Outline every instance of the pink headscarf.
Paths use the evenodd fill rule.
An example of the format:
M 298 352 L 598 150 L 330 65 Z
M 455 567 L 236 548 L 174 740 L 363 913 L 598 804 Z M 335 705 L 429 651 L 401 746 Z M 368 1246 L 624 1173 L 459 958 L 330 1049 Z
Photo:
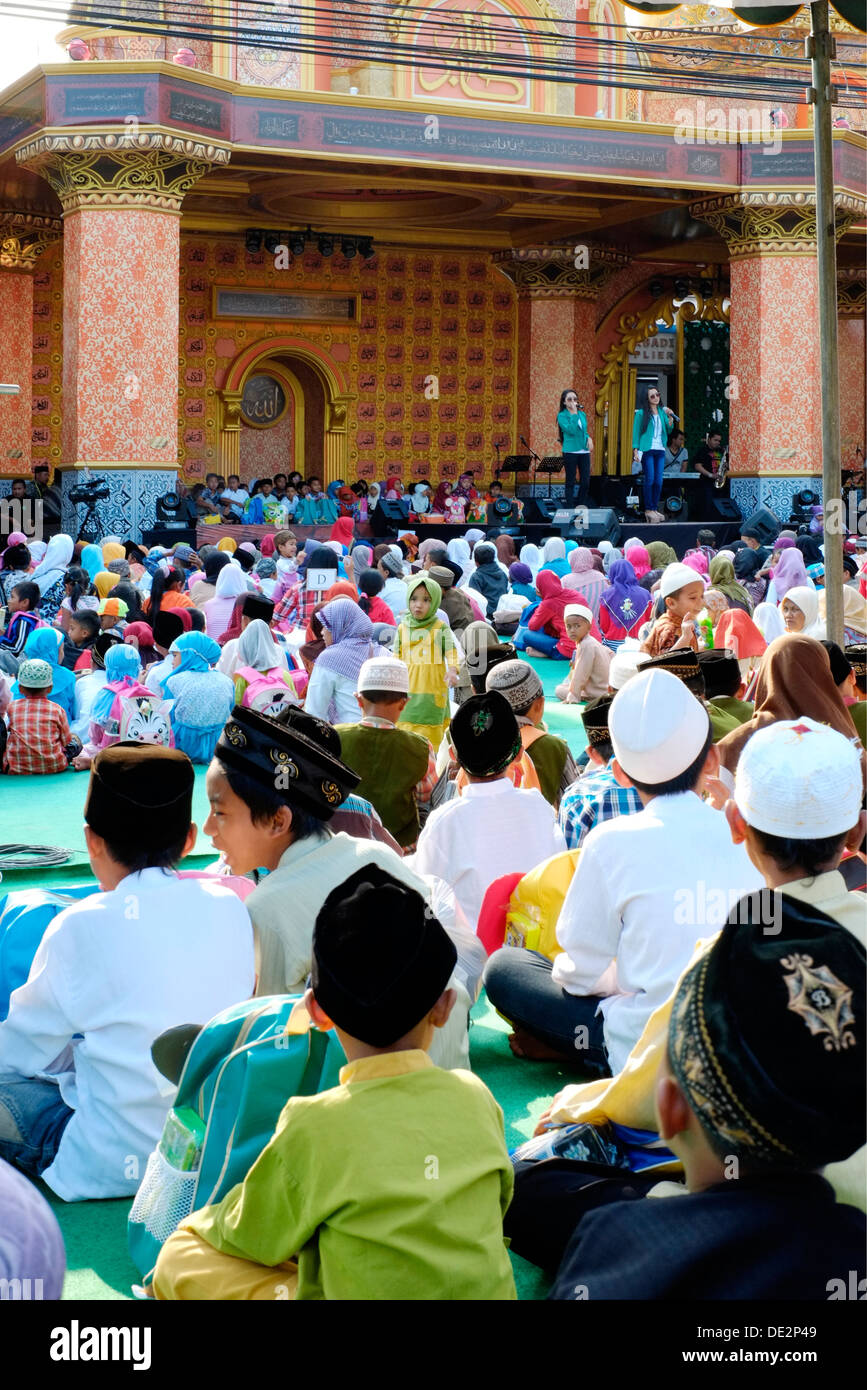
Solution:
M 580 547 L 570 552 L 569 561 L 571 572 L 561 579 L 562 589 L 577 593 L 591 610 L 595 621 L 597 619 L 602 596 L 608 587 L 608 578 L 596 569 L 594 556 L 589 549 Z
M 260 547 L 260 551 L 263 558 L 272 558 L 275 552 L 275 539 L 273 534 L 267 534 L 261 538 Z
M 0 569 L 5 568 L 4 558 L 8 549 L 20 544 L 27 544 L 27 538 L 24 533 L 15 531 L 8 535 L 6 547 L 0 554 Z
M 650 557 L 646 547 L 640 544 L 633 544 L 624 552 L 624 556 L 632 565 L 637 580 L 643 578 L 652 568 Z
M 708 560 L 705 554 L 699 550 L 687 553 L 684 557 L 683 563 L 697 572 L 707 584 L 708 581 Z
M 802 554 L 797 548 L 787 548 L 781 556 L 780 560 L 773 573 L 773 581 L 777 604 L 781 603 L 789 589 L 800 586 L 810 587 Z

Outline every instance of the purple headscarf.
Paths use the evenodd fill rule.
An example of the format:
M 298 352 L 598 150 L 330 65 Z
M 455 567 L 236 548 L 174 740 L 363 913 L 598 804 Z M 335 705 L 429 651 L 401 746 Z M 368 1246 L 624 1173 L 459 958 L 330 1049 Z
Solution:
M 628 631 L 639 621 L 649 607 L 650 595 L 637 581 L 634 568 L 630 560 L 622 559 L 614 562 L 609 571 L 610 587 L 603 595 L 601 600 L 617 622 Z
M 791 588 L 801 586 L 810 587 L 802 554 L 793 544 L 792 549 L 786 549 L 774 571 L 773 580 L 777 603 L 779 604 Z
M 317 614 L 319 620 L 332 636 L 332 643 L 317 657 L 317 664 L 356 681 L 363 662 L 373 655 L 372 638 L 373 627 L 368 616 L 364 614 L 355 601 L 347 597 L 339 597 L 326 604 Z
M 5 1281 L 13 1279 L 27 1281 L 30 1295 L 35 1299 L 60 1300 L 66 1263 L 63 1237 L 53 1212 L 47 1202 L 28 1179 L 0 1159 L 0 1277 Z
M 531 586 L 533 585 L 533 579 L 532 572 L 529 566 L 518 561 L 511 564 L 509 568 L 509 577 L 511 582 Z

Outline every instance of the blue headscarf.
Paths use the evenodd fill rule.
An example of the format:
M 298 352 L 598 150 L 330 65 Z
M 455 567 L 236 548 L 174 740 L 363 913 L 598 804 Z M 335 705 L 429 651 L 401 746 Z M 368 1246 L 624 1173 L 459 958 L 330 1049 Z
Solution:
M 162 683 L 163 693 L 170 697 L 169 684 L 174 677 L 186 672 L 200 673 L 207 672 L 220 658 L 222 651 L 218 643 L 202 632 L 192 631 L 183 634 L 171 644 L 170 652 L 181 652 L 181 663 L 172 669 Z
M 54 627 L 43 627 L 32 631 L 25 643 L 22 659 L 39 659 L 47 662 L 52 667 L 53 685 L 48 698 L 62 708 L 70 719 L 74 718 L 74 701 L 75 679 L 73 672 L 61 665 L 61 659 L 63 648 L 63 635 Z M 12 694 L 15 698 L 19 698 L 18 681 L 13 684 Z
M 608 575 L 611 586 L 602 593 L 601 601 L 620 625 L 629 631 L 648 608 L 649 596 L 647 590 L 638 584 L 632 563 L 625 559 L 617 559 L 611 564 Z
M 120 685 L 125 685 L 130 688 L 137 683 L 141 668 L 141 659 L 137 650 L 129 644 L 121 643 L 112 647 L 104 655 L 104 665 L 106 676 L 106 685 L 98 692 L 93 704 L 90 717 L 93 723 L 102 724 L 109 718 Z
M 92 583 L 95 575 L 105 569 L 101 548 L 94 544 L 89 544 L 83 548 L 80 559 L 80 564 L 87 572 Z

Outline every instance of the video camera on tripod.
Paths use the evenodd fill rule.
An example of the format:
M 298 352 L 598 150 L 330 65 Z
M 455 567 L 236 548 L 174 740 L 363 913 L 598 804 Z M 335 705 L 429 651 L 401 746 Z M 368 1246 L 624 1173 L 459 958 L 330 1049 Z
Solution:
M 87 509 L 78 531 L 76 541 L 83 539 L 95 539 L 100 533 L 101 528 L 98 523 L 97 503 L 110 496 L 110 486 L 106 478 L 93 478 L 85 482 L 76 484 L 69 489 L 68 499 L 75 506 L 85 505 Z

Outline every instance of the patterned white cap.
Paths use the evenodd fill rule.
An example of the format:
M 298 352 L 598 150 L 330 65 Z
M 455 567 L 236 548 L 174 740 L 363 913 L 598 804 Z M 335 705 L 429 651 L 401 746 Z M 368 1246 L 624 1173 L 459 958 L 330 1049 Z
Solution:
M 805 716 L 795 721 L 779 721 L 751 735 L 737 763 L 734 800 L 745 820 L 757 830 L 783 838 L 818 839 L 844 834 L 857 823 L 861 807 L 862 781 L 860 752 L 842 734 Z
M 591 610 L 583 604 L 568 604 L 563 611 L 564 620 L 570 616 L 582 618 L 591 623 L 593 622 L 593 614 Z
M 709 716 L 701 703 L 679 678 L 666 671 L 656 669 L 648 672 L 638 672 L 614 697 L 609 712 L 609 732 L 616 757 L 627 776 L 649 786 L 661 784 L 684 773 L 698 756 L 708 737 L 710 726 Z
M 649 655 L 641 650 L 640 645 L 636 642 L 631 646 L 632 639 L 627 639 L 614 654 L 609 667 L 608 680 L 609 687 L 618 692 L 630 678 L 634 676 L 643 664 L 650 659 Z
M 357 685 L 358 692 L 362 694 L 366 691 L 388 691 L 398 695 L 409 695 L 409 673 L 407 665 L 399 659 L 389 656 L 376 656 L 365 661 L 360 668 Z
M 679 562 L 673 562 L 666 567 L 661 577 L 659 590 L 663 599 L 671 596 L 687 585 L 696 582 L 702 582 L 702 576 L 694 569 Z

